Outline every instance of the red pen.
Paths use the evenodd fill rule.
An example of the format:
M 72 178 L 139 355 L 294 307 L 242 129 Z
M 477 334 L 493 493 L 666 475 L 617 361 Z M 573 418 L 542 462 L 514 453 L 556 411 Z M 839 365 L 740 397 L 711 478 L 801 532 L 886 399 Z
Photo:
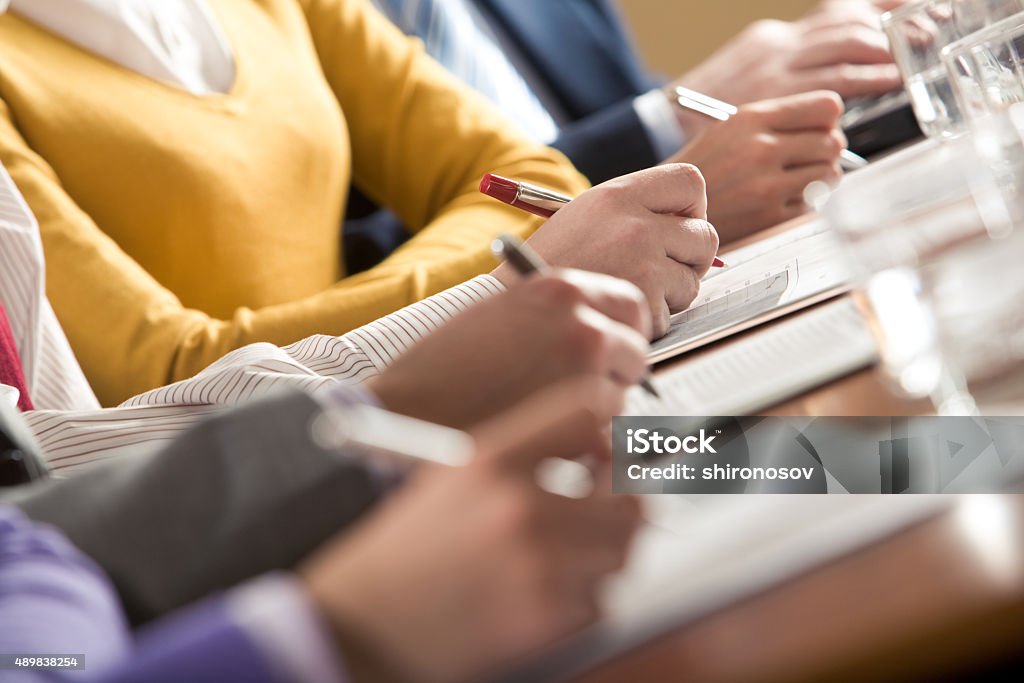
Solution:
M 524 211 L 545 218 L 550 218 L 562 207 L 572 201 L 571 197 L 527 183 L 516 181 L 489 173 L 482 178 L 479 188 L 481 193 Z M 726 267 L 725 263 L 720 259 L 716 257 L 712 263 L 712 267 L 721 268 Z

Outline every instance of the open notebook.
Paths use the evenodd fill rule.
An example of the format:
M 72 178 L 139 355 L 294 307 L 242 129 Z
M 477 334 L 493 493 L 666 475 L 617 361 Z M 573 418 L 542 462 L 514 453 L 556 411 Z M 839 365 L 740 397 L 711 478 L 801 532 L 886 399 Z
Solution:
M 823 218 L 815 218 L 807 224 L 744 248 L 722 255 L 730 267 L 713 271 L 703 280 L 699 297 L 688 310 L 674 315 L 669 333 L 652 345 L 649 360 L 655 362 L 670 358 L 848 291 L 850 274 L 841 253 L 841 246 Z
M 824 303 L 799 315 L 774 323 L 770 328 L 726 342 L 676 366 L 663 369 L 656 374 L 653 383 L 662 398 L 654 398 L 637 389 L 630 390 L 624 414 L 636 416 L 687 415 L 748 415 L 877 362 L 877 346 L 864 318 L 850 297 Z

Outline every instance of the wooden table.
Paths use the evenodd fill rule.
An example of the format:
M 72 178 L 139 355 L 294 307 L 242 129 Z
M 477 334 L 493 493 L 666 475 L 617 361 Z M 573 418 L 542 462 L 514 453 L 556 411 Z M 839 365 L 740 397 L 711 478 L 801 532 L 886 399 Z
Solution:
M 1008 657 L 1024 655 L 1024 495 L 966 497 L 958 508 L 770 590 L 661 637 L 577 679 L 582 683 L 684 681 L 688 683 L 913 680 L 948 676 Z M 881 372 L 871 368 L 835 381 L 765 411 L 772 415 L 917 415 L 931 412 L 931 405 L 900 400 L 887 390 Z M 793 223 L 772 231 L 792 229 Z
M 829 564 L 766 593 L 681 628 L 577 679 L 581 683 L 610 683 L 622 681 L 709 683 L 752 683 L 945 679 L 1024 654 L 1024 495 L 967 498 L 960 508 L 924 523 L 859 552 Z

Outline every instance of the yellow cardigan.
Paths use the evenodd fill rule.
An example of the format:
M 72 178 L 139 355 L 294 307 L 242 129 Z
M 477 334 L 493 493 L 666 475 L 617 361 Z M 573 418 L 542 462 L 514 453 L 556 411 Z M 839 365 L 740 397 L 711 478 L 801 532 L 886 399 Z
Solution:
M 486 170 L 523 178 L 575 194 L 586 183 L 557 152 L 525 142 L 495 109 L 456 82 L 362 0 L 210 0 L 233 48 L 238 78 L 229 94 L 201 97 L 149 79 L 89 53 L 12 14 L 0 17 L 0 156 L 39 220 L 48 267 L 48 293 L 90 382 L 104 405 L 191 375 L 234 348 L 254 342 L 288 343 L 315 333 L 340 334 L 494 267 L 488 241 L 503 230 L 527 235 L 538 223 L 477 193 L 477 182 Z M 379 267 L 347 279 L 341 271 L 340 227 L 350 179 L 375 200 L 394 209 L 417 236 Z

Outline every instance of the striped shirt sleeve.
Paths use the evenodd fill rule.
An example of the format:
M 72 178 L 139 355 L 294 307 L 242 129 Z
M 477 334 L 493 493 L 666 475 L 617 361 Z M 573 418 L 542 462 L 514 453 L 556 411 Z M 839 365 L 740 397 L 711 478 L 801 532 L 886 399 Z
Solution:
M 233 351 L 192 378 L 136 396 L 114 409 L 79 412 L 38 410 L 23 414 L 55 476 L 67 476 L 101 461 L 157 450 L 203 418 L 225 407 L 240 404 L 285 388 L 296 389 L 319 395 L 340 385 L 358 385 L 377 375 L 404 351 L 457 314 L 502 290 L 499 282 L 486 274 L 408 307 L 340 337 L 316 335 L 282 348 L 267 344 L 255 344 Z

